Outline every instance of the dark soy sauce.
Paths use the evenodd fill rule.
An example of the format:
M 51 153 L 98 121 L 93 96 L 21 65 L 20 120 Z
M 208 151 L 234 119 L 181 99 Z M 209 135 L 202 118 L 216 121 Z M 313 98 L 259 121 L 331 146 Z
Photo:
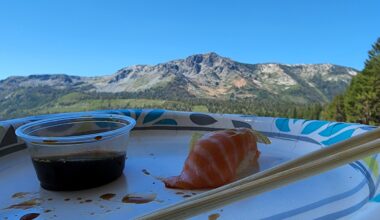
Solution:
M 73 154 L 62 156 L 53 156 L 36 158 L 32 158 L 34 166 L 42 187 L 48 190 L 55 190 L 59 191 L 72 190 L 78 190 L 90 188 L 102 185 L 110 182 L 119 177 L 122 173 L 124 168 L 126 155 L 125 153 L 100 151 L 95 151 L 83 153 Z

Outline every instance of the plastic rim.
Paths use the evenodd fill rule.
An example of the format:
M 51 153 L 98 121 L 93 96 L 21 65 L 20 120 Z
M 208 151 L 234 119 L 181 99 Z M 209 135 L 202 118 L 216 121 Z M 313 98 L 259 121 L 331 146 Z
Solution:
M 133 118 L 127 116 L 114 114 L 94 113 L 75 113 L 63 116 L 59 116 L 47 119 L 39 120 L 34 122 L 28 123 L 17 128 L 15 132 L 17 136 L 21 138 L 27 142 L 46 144 L 46 141 L 55 141 L 52 143 L 48 143 L 51 145 L 57 144 L 70 143 L 74 142 L 76 143 L 91 142 L 96 141 L 94 137 L 101 136 L 105 139 L 129 132 L 135 126 L 136 122 Z M 64 137 L 51 137 L 35 136 L 24 133 L 24 131 L 38 125 L 39 126 L 43 125 L 47 123 L 56 122 L 58 125 L 60 121 L 84 118 L 98 118 L 96 117 L 111 118 L 119 119 L 126 122 L 124 127 L 119 128 L 114 130 L 103 132 L 91 134 L 74 136 Z

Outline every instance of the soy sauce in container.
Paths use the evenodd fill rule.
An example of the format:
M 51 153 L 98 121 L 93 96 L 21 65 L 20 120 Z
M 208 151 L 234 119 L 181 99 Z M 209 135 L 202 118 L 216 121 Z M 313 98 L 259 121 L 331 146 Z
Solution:
M 51 190 L 76 190 L 89 188 L 99 186 L 115 180 L 122 174 L 125 163 L 125 153 L 120 152 L 96 151 L 87 153 L 59 156 L 39 157 L 31 158 L 42 187 Z
M 34 122 L 22 126 L 16 130 L 16 134 L 25 141 L 28 147 L 36 173 L 42 187 L 49 190 L 80 190 L 99 186 L 110 182 L 122 175 L 125 163 L 127 145 L 130 131 L 134 127 L 135 123 L 134 119 L 126 116 L 109 114 L 91 113 L 78 113 L 76 114 L 66 114 L 62 116 Z

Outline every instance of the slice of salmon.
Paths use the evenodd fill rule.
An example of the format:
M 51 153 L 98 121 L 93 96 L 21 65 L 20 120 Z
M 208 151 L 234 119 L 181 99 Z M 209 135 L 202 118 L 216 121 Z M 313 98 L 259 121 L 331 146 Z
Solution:
M 232 129 L 214 132 L 207 134 L 195 143 L 184 164 L 183 169 L 180 175 L 162 179 L 167 188 L 192 189 L 196 189 L 215 188 L 231 182 L 235 180 L 238 174 L 238 170 L 242 170 L 242 165 L 247 166 L 252 166 L 257 163 L 259 152 L 257 148 L 257 139 L 255 133 L 251 129 L 244 128 Z M 249 164 L 243 163 L 248 157 L 249 161 L 254 162 Z

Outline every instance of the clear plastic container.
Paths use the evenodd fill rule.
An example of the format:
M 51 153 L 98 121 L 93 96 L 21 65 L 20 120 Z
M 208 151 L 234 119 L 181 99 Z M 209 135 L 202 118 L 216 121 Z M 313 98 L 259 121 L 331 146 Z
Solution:
M 95 113 L 77 113 L 38 121 L 26 124 L 20 127 L 16 130 L 16 135 L 20 138 L 24 140 L 28 148 L 38 177 L 43 188 L 50 190 L 79 190 L 99 186 L 112 181 L 120 176 L 123 172 L 126 156 L 127 145 L 130 131 L 136 124 L 135 120 L 129 117 L 120 115 Z

